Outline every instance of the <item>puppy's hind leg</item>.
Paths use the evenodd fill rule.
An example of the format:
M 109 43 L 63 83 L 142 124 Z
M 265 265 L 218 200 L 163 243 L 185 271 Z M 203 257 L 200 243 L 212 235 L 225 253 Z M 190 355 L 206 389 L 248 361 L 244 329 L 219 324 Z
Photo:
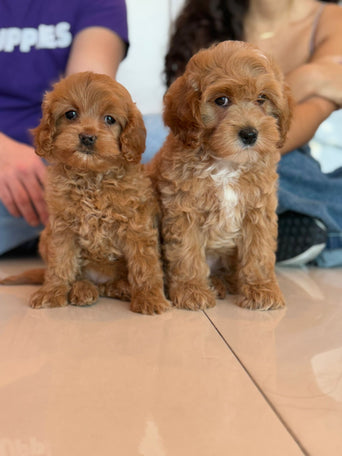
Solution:
M 100 296 L 108 297 L 125 301 L 130 301 L 131 297 L 131 289 L 130 285 L 127 280 L 123 279 L 119 279 L 117 280 L 112 280 L 100 285 L 99 284 L 99 288 Z
M 44 282 L 45 268 L 39 268 L 26 271 L 20 274 L 8 276 L 0 280 L 0 284 L 5 285 L 20 285 L 25 284 L 40 285 Z
M 87 280 L 76 280 L 72 285 L 71 289 L 69 293 L 69 300 L 70 304 L 77 306 L 85 306 L 90 305 L 96 302 L 99 296 L 98 287 L 89 281 Z
M 217 298 L 219 299 L 223 299 L 226 297 L 227 289 L 226 285 L 223 278 L 218 275 L 211 275 L 210 278 L 211 287 L 214 291 Z
M 128 273 L 126 261 L 122 258 L 118 258 L 117 260 L 110 264 L 106 265 L 105 271 L 105 275 L 108 276 L 108 280 L 98 285 L 99 289 L 100 296 L 108 297 L 125 301 L 130 301 L 131 297 L 131 289 L 130 285 L 128 281 Z

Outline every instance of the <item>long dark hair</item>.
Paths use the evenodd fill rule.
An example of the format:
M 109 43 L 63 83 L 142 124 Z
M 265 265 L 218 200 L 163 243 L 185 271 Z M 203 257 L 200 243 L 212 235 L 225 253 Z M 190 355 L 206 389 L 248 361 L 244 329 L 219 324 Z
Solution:
M 228 40 L 244 40 L 243 21 L 249 7 L 249 0 L 186 0 L 184 6 L 174 24 L 173 31 L 171 35 L 168 52 L 165 58 L 165 80 L 167 87 L 171 84 L 175 78 L 183 73 L 187 62 L 199 49 L 207 47 L 213 43 Z M 338 3 L 338 0 L 322 0 L 331 3 Z

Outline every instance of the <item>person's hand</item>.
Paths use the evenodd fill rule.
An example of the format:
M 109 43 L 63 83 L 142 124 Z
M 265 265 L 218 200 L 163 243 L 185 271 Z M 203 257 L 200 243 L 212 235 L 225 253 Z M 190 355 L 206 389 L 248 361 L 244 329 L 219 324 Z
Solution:
M 16 217 L 22 216 L 31 226 L 36 226 L 41 223 L 46 224 L 48 219 L 48 214 L 44 196 L 44 192 L 43 188 L 46 171 L 46 167 L 35 153 L 33 148 L 24 144 L 17 142 L 3 134 L 0 133 L 0 199 L 7 209 L 9 213 Z

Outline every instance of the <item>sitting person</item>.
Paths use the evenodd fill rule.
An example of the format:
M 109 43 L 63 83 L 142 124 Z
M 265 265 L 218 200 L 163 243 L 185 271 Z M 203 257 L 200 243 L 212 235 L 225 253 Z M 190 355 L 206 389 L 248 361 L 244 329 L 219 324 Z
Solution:
M 43 95 L 60 76 L 87 70 L 107 74 L 114 78 L 120 62 L 126 54 L 128 42 L 126 8 L 125 0 L 103 0 L 100 6 L 91 0 L 78 0 L 68 3 L 64 1 L 51 3 L 43 0 L 35 0 L 28 5 L 24 0 L 14 0 L 9 3 L 0 2 L 0 135 L 0 255 L 32 240 L 36 240 L 48 217 L 44 196 L 45 165 L 34 151 L 29 130 L 38 125 L 41 115 L 41 103 Z
M 209 2 L 201 0 L 187 0 L 176 21 L 165 62 L 166 81 L 168 86 L 183 72 L 187 62 L 195 52 L 216 42 L 230 39 L 248 41 L 273 55 L 284 72 L 293 92 L 296 103 L 292 125 L 286 142 L 282 150 L 283 155 L 279 165 L 279 236 L 277 261 L 284 264 L 305 264 L 314 260 L 317 265 L 324 267 L 342 266 L 342 168 L 326 175 L 322 172 L 319 164 L 311 155 L 307 143 L 311 140 L 320 124 L 335 110 L 342 106 L 342 30 L 340 26 L 342 19 L 342 8 L 330 2 L 322 2 L 315 0 L 287 0 L 280 2 L 269 0 L 246 0 L 238 2 L 231 0 Z M 146 124 L 155 151 L 157 142 L 162 142 L 168 131 L 161 126 L 161 118 L 154 118 Z M 148 150 L 144 160 L 149 160 Z

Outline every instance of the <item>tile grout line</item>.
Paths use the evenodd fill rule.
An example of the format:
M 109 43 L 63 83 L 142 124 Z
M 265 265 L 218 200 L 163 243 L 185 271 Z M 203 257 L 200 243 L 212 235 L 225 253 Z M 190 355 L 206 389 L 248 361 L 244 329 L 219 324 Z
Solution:
M 235 358 L 246 373 L 252 382 L 264 399 L 279 420 L 293 439 L 302 452 L 303 452 L 304 456 L 310 456 L 309 454 L 297 437 L 292 430 L 279 413 L 274 405 L 261 388 L 257 382 L 246 367 L 242 362 L 236 353 L 220 331 L 213 321 L 204 309 L 203 312 L 222 340 L 229 349 Z

